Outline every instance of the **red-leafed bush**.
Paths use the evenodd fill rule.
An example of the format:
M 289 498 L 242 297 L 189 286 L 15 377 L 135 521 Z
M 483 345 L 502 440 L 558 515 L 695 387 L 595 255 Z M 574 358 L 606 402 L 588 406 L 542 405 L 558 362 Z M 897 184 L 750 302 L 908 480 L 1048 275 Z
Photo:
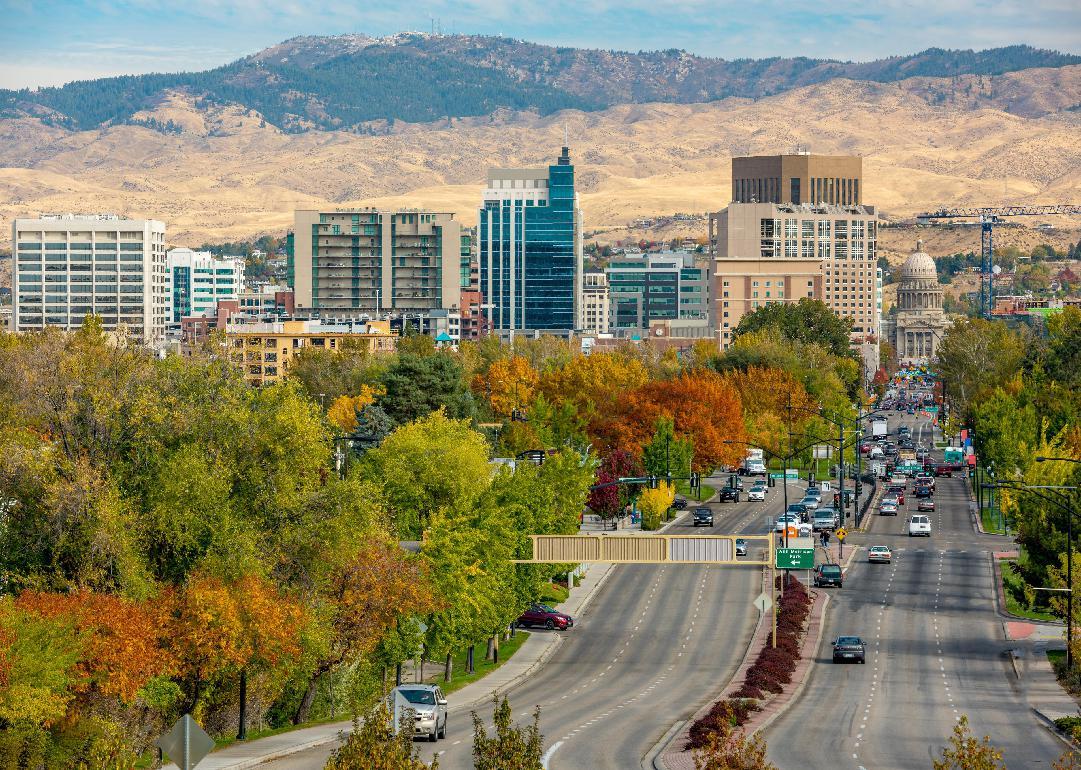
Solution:
M 771 634 L 747 671 L 743 684 L 728 698 L 716 702 L 705 716 L 695 721 L 690 730 L 690 738 L 684 750 L 699 748 L 708 743 L 712 733 L 730 734 L 718 720 L 728 719 L 737 727 L 745 724 L 751 712 L 761 709 L 758 703 L 767 693 L 780 694 L 785 685 L 790 683 L 800 656 L 800 642 L 809 614 L 812 601 L 807 588 L 793 576 L 789 575 L 777 604 L 777 624 L 776 647 Z M 778 576 L 774 587 L 780 591 L 785 576 Z

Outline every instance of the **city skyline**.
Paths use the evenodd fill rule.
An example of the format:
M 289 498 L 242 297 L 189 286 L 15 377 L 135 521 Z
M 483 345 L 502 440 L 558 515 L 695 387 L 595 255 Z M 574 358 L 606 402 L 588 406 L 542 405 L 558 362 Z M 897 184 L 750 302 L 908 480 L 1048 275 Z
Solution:
M 346 3 L 333 3 L 317 18 L 292 2 L 253 3 L 248 0 L 186 3 L 182 8 L 156 0 L 126 0 L 108 3 L 95 0 L 56 0 L 44 3 L 6 0 L 3 9 L 8 22 L 0 33 L 0 88 L 38 87 L 113 75 L 208 69 L 233 61 L 294 36 L 359 33 L 377 37 L 405 31 L 500 35 L 546 44 L 633 51 L 679 48 L 698 55 L 734 59 L 793 55 L 859 61 L 915 53 L 931 47 L 984 49 L 1020 43 L 1072 53 L 1081 53 L 1081 6 L 1059 0 L 1024 4 L 1016 0 L 989 0 L 977 3 L 919 2 L 872 7 L 846 0 L 824 12 L 787 0 L 766 0 L 748 6 L 731 3 L 707 4 L 700 1 L 648 3 L 635 0 L 617 6 L 602 0 L 574 4 L 561 0 L 543 6 L 509 9 L 488 0 L 431 0 L 422 7 L 407 10 L 394 3 L 378 0 L 360 9 Z M 569 28 L 563 21 L 571 14 L 579 21 Z M 57 17 L 79 21 L 75 24 L 55 24 Z M 884 29 L 890 29 L 887 43 L 881 38 Z

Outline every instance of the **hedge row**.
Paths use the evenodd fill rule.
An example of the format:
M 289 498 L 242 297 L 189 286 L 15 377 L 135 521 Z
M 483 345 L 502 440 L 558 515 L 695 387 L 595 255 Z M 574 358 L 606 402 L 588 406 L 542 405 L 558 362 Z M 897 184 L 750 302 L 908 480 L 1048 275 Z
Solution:
M 766 693 L 778 694 L 789 683 L 800 656 L 800 640 L 809 614 L 812 601 L 807 589 L 795 576 L 789 575 L 777 611 L 777 646 L 773 647 L 772 640 L 769 636 L 754 662 L 749 668 L 742 686 L 727 698 L 717 701 L 706 715 L 695 721 L 690 730 L 690 738 L 684 750 L 690 750 L 707 745 L 710 733 L 718 731 L 719 721 L 729 717 L 737 727 L 745 724 L 751 713 L 761 709 L 757 701 L 766 697 Z M 776 588 L 780 589 L 783 576 L 777 576 Z

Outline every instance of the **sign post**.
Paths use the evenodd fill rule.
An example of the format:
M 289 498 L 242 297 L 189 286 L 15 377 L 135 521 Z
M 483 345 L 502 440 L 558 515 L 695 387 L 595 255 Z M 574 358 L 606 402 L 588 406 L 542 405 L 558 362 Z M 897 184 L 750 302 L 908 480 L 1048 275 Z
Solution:
M 177 765 L 180 770 L 191 770 L 197 766 L 215 746 L 215 742 L 194 720 L 190 714 L 185 714 L 174 725 L 170 732 L 157 739 L 155 743 Z
M 843 557 L 843 543 L 847 535 L 847 530 L 843 527 L 841 527 L 836 530 L 835 535 L 838 540 L 839 546 L 838 563 Z

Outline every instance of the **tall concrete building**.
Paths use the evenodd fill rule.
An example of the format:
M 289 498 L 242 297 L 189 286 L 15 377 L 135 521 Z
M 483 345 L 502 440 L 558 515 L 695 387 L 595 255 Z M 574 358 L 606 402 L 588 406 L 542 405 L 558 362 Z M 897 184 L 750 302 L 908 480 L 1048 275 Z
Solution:
M 546 168 L 490 169 L 479 215 L 478 236 L 480 284 L 491 331 L 503 335 L 527 332 L 567 333 L 580 328 L 583 266 L 582 219 L 568 147 L 564 147 L 557 163 Z
M 71 330 L 81 326 L 87 313 L 100 316 L 105 330 L 114 331 L 125 328 L 144 344 L 155 345 L 165 338 L 168 304 L 164 223 L 156 220 L 131 220 L 112 215 L 46 215 L 36 219 L 15 219 L 12 226 L 13 261 L 13 331 L 39 330 L 49 325 Z
M 857 156 L 828 156 L 799 152 L 791 155 L 757 156 L 732 158 L 732 201 L 742 203 L 812 204 L 859 205 L 862 201 L 862 158 Z
M 717 232 L 710 237 L 717 244 L 714 263 L 715 315 L 719 329 L 719 341 L 723 349 L 732 342 L 732 334 L 743 315 L 770 303 L 793 303 L 805 297 L 822 301 L 842 317 L 852 319 L 853 342 L 880 333 L 881 307 L 877 257 L 877 216 L 872 207 L 800 204 L 734 203 L 716 216 Z
M 650 254 L 634 254 L 612 259 L 606 270 L 611 300 L 611 326 L 614 330 L 629 329 L 645 332 L 653 321 L 697 320 L 707 324 L 710 312 L 709 291 L 710 271 L 707 265 L 697 263 L 693 254 L 681 252 L 661 252 Z
M 209 252 L 199 252 L 186 248 L 176 248 L 167 252 L 167 265 L 166 282 L 169 299 L 168 324 L 171 331 L 179 331 L 181 319 L 193 316 L 212 317 L 216 315 L 216 306 L 219 301 L 235 300 L 244 288 L 245 260 L 241 257 L 215 257 Z
M 288 268 L 293 284 L 297 312 L 339 318 L 390 313 L 413 313 L 459 307 L 463 265 L 469 259 L 469 243 L 453 213 L 418 210 L 386 210 L 371 208 L 297 211 Z
M 582 311 L 581 330 L 588 333 L 598 334 L 607 333 L 610 328 L 610 288 L 607 274 L 602 271 L 584 271 L 583 278 L 583 294 L 581 304 Z

